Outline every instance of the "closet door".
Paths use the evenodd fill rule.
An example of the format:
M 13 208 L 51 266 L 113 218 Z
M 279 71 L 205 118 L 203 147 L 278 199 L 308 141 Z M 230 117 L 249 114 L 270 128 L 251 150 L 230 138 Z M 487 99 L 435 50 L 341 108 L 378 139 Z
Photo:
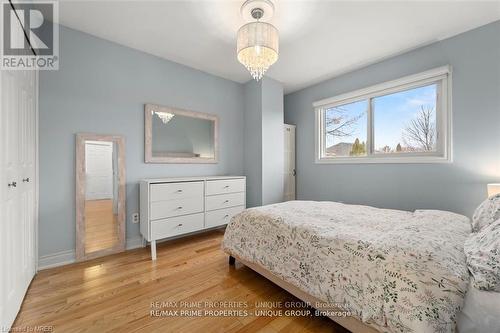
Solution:
M 23 245 L 20 253 L 22 266 L 22 274 L 24 278 L 23 285 L 26 289 L 35 273 L 35 218 L 36 214 L 35 195 L 36 149 L 36 128 L 36 71 L 20 71 L 20 81 L 18 87 L 19 91 L 18 120 L 18 177 L 19 181 L 17 189 L 19 200 L 19 221 L 21 225 L 21 244 Z
M 35 228 L 37 219 L 35 178 L 36 174 L 36 98 L 37 91 L 36 72 L 28 71 L 9 71 L 1 70 L 0 74 L 1 78 L 0 95 L 1 104 L 0 127 L 0 146 L 1 150 L 0 163 L 0 313 L 0 327 L 11 327 L 36 268 L 35 254 L 36 250 Z
M 1 222 L 0 238 L 1 282 L 1 308 L 0 327 L 10 327 L 16 315 L 16 308 L 22 298 L 22 291 L 21 282 L 18 277 L 21 271 L 18 243 L 20 238 L 19 207 L 17 186 L 18 182 L 18 172 L 17 168 L 18 160 L 18 111 L 16 107 L 18 98 L 16 88 L 18 81 L 18 73 L 14 71 L 1 71 L 1 121 L 1 178 L 0 190 L 1 194 L 0 206 Z

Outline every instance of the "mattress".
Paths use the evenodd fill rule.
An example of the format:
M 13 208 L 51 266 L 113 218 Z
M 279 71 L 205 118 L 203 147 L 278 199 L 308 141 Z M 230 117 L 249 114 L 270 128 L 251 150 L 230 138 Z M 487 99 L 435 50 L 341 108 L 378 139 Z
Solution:
M 224 250 L 250 262 L 257 264 L 307 293 L 330 304 L 348 309 L 353 316 L 382 332 L 452 332 L 456 330 L 457 317 L 462 308 L 469 281 L 469 277 L 463 247 L 464 241 L 472 230 L 468 217 L 449 212 L 430 210 L 421 210 L 410 212 L 331 202 L 290 201 L 283 203 L 248 209 L 232 218 L 226 229 L 222 246 Z

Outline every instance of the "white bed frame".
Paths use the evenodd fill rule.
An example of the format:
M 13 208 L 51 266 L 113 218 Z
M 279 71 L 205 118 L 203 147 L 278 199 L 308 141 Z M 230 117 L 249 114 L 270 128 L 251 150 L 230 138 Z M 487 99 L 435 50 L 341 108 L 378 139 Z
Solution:
M 254 263 L 245 260 L 227 251 L 226 252 L 229 256 L 229 264 L 234 265 L 236 260 L 253 270 L 298 298 L 303 301 L 312 304 L 324 304 L 325 302 L 305 292 L 275 275 L 265 268 Z M 379 331 L 372 327 L 367 325 L 359 320 L 353 317 L 329 316 L 330 319 L 354 333 L 379 333 Z M 317 310 L 328 310 L 332 311 L 332 307 L 326 308 L 317 307 Z M 344 311 L 341 309 L 336 309 L 339 311 Z

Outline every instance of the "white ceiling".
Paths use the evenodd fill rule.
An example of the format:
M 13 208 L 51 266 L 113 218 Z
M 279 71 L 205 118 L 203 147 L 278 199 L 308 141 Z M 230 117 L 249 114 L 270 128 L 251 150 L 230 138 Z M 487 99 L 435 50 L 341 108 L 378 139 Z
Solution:
M 500 1 L 352 1 L 274 0 L 276 12 L 272 22 L 280 30 L 280 59 L 269 71 L 267 75 L 285 84 L 285 92 L 291 92 L 360 67 L 426 44 L 449 37 L 500 19 Z M 60 23 L 74 29 L 195 68 L 215 75 L 239 82 L 247 82 L 250 78 L 249 73 L 237 62 L 235 53 L 236 32 L 244 22 L 240 14 L 240 7 L 243 1 L 224 0 L 214 1 L 67 1 L 60 1 Z

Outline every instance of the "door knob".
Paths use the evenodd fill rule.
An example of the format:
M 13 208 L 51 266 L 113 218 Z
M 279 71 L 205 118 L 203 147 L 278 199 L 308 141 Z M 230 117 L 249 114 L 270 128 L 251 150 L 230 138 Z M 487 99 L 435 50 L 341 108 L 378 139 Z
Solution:
M 17 182 L 11 182 L 13 183 L 9 183 L 8 186 L 9 187 L 17 187 Z
M 30 178 L 29 177 L 21 180 L 24 182 L 30 182 Z

